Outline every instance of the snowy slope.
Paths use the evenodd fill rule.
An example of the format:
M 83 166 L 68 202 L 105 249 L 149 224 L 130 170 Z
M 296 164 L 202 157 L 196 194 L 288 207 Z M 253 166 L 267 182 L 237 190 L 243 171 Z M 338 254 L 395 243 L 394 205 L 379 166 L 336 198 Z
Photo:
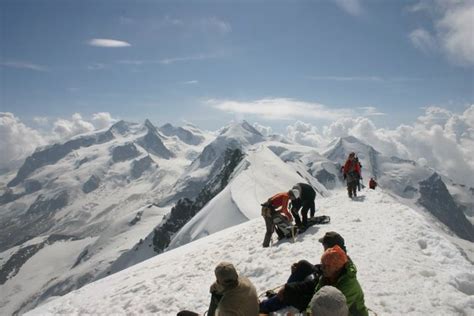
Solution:
M 114 275 L 91 284 L 30 311 L 27 315 L 80 314 L 122 314 L 137 315 L 147 313 L 162 315 L 174 315 L 183 308 L 205 312 L 209 300 L 208 287 L 214 280 L 213 269 L 220 260 L 232 261 L 240 273 L 250 278 L 260 292 L 284 283 L 290 271 L 290 265 L 297 260 L 302 259 L 318 262 L 323 250 L 317 240 L 327 231 L 336 230 L 345 238 L 349 254 L 358 267 L 358 278 L 365 293 L 367 306 L 381 315 L 472 315 L 474 311 L 474 275 L 473 266 L 445 236 L 432 229 L 431 225 L 413 209 L 401 204 L 382 191 L 365 191 L 357 200 L 349 200 L 342 190 L 330 197 L 318 199 L 317 203 L 323 213 L 332 216 L 331 224 L 311 228 L 296 238 L 296 242 L 281 241 L 266 249 L 261 247 L 264 231 L 264 221 L 260 218 L 232 227 L 155 257 Z
M 2 189 L 4 193 L 0 198 L 0 293 L 0 314 L 8 315 L 20 309 L 27 310 L 51 295 L 62 295 L 108 273 L 111 264 L 124 252 L 130 249 L 142 238 L 148 235 L 169 211 L 171 206 L 156 207 L 157 203 L 168 195 L 171 187 L 192 161 L 214 137 L 210 133 L 199 132 L 197 128 L 192 129 L 199 141 L 188 144 L 173 136 L 164 136 L 147 120 L 142 124 L 120 121 L 109 129 L 78 136 L 64 143 L 38 149 L 27 161 L 17 174 L 11 187 Z M 43 240 L 56 234 L 69 236 L 71 240 L 43 244 Z M 54 253 L 57 260 L 47 261 L 42 253 Z M 27 273 L 28 266 L 35 264 L 36 273 Z M 6 184 L 11 181 L 4 174 L 1 181 Z M 35 286 L 26 287 L 30 283 Z
M 296 183 L 305 181 L 297 173 L 264 145 L 258 145 L 249 149 L 247 156 L 235 172 L 236 176 L 225 188 L 176 234 L 170 244 L 171 249 L 185 244 L 191 241 L 254 218 L 260 217 L 260 204 L 276 193 L 287 191 Z

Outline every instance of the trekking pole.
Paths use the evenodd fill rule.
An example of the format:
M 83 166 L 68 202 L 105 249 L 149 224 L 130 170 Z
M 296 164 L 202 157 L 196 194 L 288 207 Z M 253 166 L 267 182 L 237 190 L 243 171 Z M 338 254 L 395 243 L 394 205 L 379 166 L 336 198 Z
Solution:
M 378 315 L 376 312 L 369 308 L 366 309 L 371 312 L 376 316 Z
M 261 293 L 262 294 L 259 294 L 258 298 L 260 298 L 264 296 L 267 292 L 271 291 L 275 292 L 277 290 L 281 288 L 286 284 L 284 283 L 285 284 L 278 285 L 278 286 L 271 289 L 267 290 L 266 291 Z

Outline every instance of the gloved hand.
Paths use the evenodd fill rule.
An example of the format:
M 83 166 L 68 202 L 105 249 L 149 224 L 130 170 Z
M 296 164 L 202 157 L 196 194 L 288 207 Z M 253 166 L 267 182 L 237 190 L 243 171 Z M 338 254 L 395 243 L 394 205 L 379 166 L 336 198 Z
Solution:
M 291 267 L 291 273 L 294 273 L 297 267 L 297 263 L 293 263 Z

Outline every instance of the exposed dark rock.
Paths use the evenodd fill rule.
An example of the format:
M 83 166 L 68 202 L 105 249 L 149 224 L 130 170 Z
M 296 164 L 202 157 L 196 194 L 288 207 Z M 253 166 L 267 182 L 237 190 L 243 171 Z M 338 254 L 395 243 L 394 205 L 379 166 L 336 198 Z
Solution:
M 222 158 L 224 163 L 218 175 L 209 181 L 194 200 L 183 198 L 177 201 L 176 205 L 172 208 L 170 213 L 167 216 L 154 231 L 153 244 L 155 252 L 160 253 L 169 245 L 172 235 L 180 229 L 228 184 L 231 176 L 235 169 L 242 160 L 244 156 L 240 149 L 227 149 Z
M 169 136 L 176 136 L 182 141 L 188 144 L 193 145 L 197 145 L 203 142 L 204 141 L 204 137 L 197 135 L 196 135 L 189 131 L 181 127 L 175 127 L 172 125 L 168 123 L 159 128 L 161 129 L 160 130 L 164 135 Z
M 141 154 L 133 143 L 127 143 L 127 144 L 113 148 L 112 153 L 112 160 L 115 162 L 119 162 L 129 160 L 136 157 Z
M 78 168 L 85 163 L 90 161 L 90 158 L 88 157 L 86 157 L 82 159 L 77 162 L 76 163 L 76 169 Z
M 148 131 L 146 135 L 137 141 L 139 144 L 148 151 L 156 155 L 165 159 L 169 159 L 175 156 L 174 154 L 166 148 L 161 139 L 158 131 L 149 120 L 145 120 L 145 126 L 147 127 Z
M 22 166 L 19 170 L 15 178 L 8 183 L 8 187 L 13 187 L 24 181 L 28 176 L 36 170 L 46 165 L 54 164 L 58 161 L 63 158 L 71 152 L 82 147 L 89 147 L 95 144 L 99 144 L 107 142 L 113 139 L 114 135 L 108 129 L 108 131 L 81 137 L 71 140 L 63 144 L 56 144 L 41 150 L 37 151 L 27 158 Z
M 71 268 L 71 269 L 76 267 L 77 266 L 86 259 L 86 258 L 88 254 L 88 250 L 87 248 L 83 250 L 79 255 L 74 264 Z
M 129 123 L 125 122 L 124 120 L 120 120 L 120 121 L 112 125 L 109 130 L 113 132 L 116 132 L 121 135 L 125 135 L 130 129 Z
M 336 186 L 336 177 L 334 174 L 330 173 L 325 169 L 322 169 L 318 171 L 315 176 L 318 181 L 322 184 L 328 189 L 334 189 Z
M 138 221 L 140 221 L 143 214 L 143 211 L 138 211 L 136 215 L 133 220 L 129 222 L 129 226 L 131 226 L 135 225 Z
M 429 178 L 421 182 L 419 191 L 421 195 L 417 202 L 428 210 L 432 214 L 453 231 L 457 235 L 462 238 L 470 241 L 474 241 L 474 226 L 467 220 L 462 207 L 457 205 L 440 176 L 436 172 Z
M 32 179 L 30 180 L 25 181 L 24 185 L 26 194 L 30 194 L 35 192 L 41 190 L 42 186 L 40 182 Z
M 393 156 L 389 158 L 392 160 L 390 161 L 397 163 L 405 163 L 410 164 L 414 166 L 416 166 L 416 162 L 412 160 L 403 159 Z
M 149 156 L 147 156 L 137 160 L 133 161 L 132 166 L 131 174 L 134 179 L 138 178 L 142 176 L 143 172 L 144 172 L 151 167 L 154 163 L 153 159 Z
M 51 213 L 62 208 L 67 205 L 69 197 L 67 191 L 63 191 L 50 199 L 49 199 L 44 196 L 40 194 L 37 198 L 35 202 L 31 205 L 27 211 L 27 214 L 31 215 L 40 213 L 41 214 Z
M 99 179 L 96 175 L 92 175 L 84 184 L 82 188 L 82 191 L 87 194 L 93 191 L 99 187 L 100 181 L 100 177 Z
M 44 243 L 27 246 L 20 249 L 14 254 L 10 257 L 8 261 L 1 267 L 0 272 L 0 285 L 3 285 L 8 279 L 16 275 L 25 262 L 30 258 L 35 255 L 38 251 L 44 247 Z
M 11 188 L 6 188 L 6 189 L 3 195 L 0 196 L 0 205 L 3 205 L 9 203 L 18 199 L 24 195 L 25 194 L 18 193 L 20 194 L 15 194 Z

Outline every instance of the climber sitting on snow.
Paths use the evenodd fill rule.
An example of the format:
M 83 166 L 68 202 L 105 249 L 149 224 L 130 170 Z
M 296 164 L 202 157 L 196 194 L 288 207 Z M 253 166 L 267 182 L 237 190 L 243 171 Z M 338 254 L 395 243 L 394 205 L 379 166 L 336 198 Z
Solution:
M 286 284 L 279 290 L 277 294 L 267 290 L 268 299 L 264 300 L 260 303 L 260 313 L 267 313 L 279 310 L 288 306 L 292 306 L 303 312 L 307 307 L 314 293 L 318 281 L 322 274 L 321 264 L 314 265 L 303 259 L 291 266 L 291 274 L 288 279 Z M 326 233 L 323 237 L 319 239 L 325 251 L 326 250 L 337 245 L 346 252 L 345 242 L 342 236 L 336 232 L 331 231 Z
M 357 270 L 354 265 L 349 259 L 343 249 L 342 249 L 337 245 L 326 250 L 321 258 L 321 266 L 322 274 L 316 286 L 315 293 L 325 286 L 330 285 L 340 290 L 346 298 L 348 308 L 351 316 L 359 315 L 362 316 L 368 316 L 368 311 L 365 305 L 363 291 L 356 277 Z
M 247 277 L 239 276 L 233 264 L 226 262 L 221 262 L 216 266 L 215 271 L 216 281 L 210 286 L 211 300 L 207 316 L 241 315 L 242 316 L 258 316 L 258 299 L 255 287 Z M 185 310 L 178 313 L 177 316 L 198 316 L 200 314 Z
M 288 210 L 288 204 L 291 197 L 293 197 L 293 192 L 289 192 L 285 192 L 279 193 L 275 195 L 268 199 L 265 203 L 261 204 L 262 208 L 262 213 L 261 213 L 264 218 L 266 226 L 266 232 L 265 237 L 263 243 L 263 247 L 268 247 L 274 230 L 276 225 L 276 231 L 280 239 L 285 237 L 289 237 L 291 234 L 290 230 L 293 229 L 291 223 L 293 219 L 291 215 Z

